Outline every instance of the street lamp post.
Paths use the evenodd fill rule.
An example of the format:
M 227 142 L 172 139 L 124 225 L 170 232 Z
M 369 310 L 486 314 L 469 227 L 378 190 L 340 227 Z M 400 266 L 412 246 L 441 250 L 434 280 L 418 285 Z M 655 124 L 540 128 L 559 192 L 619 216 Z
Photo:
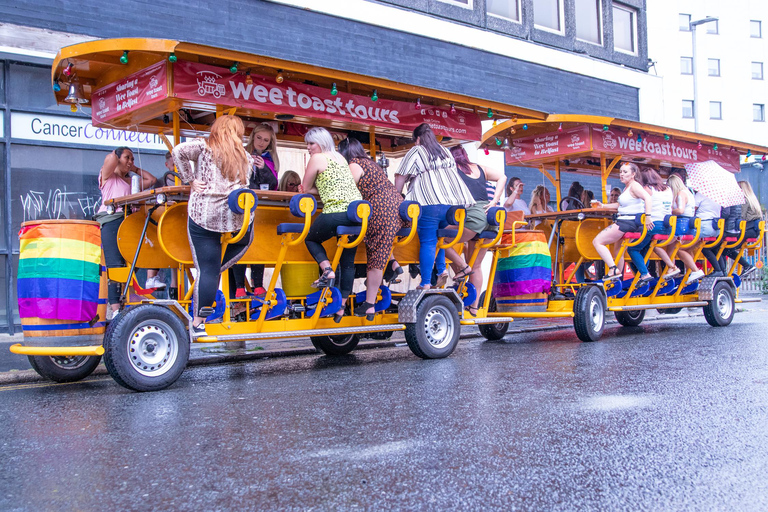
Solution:
M 697 92 L 697 74 L 698 66 L 697 68 L 696 36 L 696 26 L 714 21 L 718 21 L 719 18 L 715 17 L 706 17 L 706 18 L 690 22 L 690 26 L 692 34 L 692 61 L 693 83 L 693 106 L 694 128 L 694 132 L 698 133 L 699 129 L 698 126 L 699 118 L 698 111 L 699 104 Z

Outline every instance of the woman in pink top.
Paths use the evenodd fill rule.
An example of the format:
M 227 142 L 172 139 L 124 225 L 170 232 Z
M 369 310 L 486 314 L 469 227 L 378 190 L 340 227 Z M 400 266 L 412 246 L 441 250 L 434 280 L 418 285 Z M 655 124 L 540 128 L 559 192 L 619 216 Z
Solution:
M 131 180 L 129 171 L 140 175 L 142 189 L 151 187 L 155 183 L 156 179 L 152 174 L 135 166 L 133 153 L 128 147 L 119 147 L 106 156 L 97 181 L 102 194 L 102 203 L 98 213 L 106 213 L 107 208 L 104 202 L 131 194 Z M 121 207 L 112 215 L 100 215 L 102 247 L 107 268 L 124 267 L 125 262 L 120 253 L 117 243 L 118 230 L 124 218 Z M 108 299 L 114 312 L 120 309 L 120 283 L 110 281 L 108 289 Z

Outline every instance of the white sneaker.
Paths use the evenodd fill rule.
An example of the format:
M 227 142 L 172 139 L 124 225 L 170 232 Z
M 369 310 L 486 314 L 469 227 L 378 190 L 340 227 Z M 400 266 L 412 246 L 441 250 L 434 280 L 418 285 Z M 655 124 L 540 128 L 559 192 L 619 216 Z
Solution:
M 145 289 L 161 289 L 166 287 L 166 284 L 156 276 L 151 278 L 147 279 L 145 287 Z
M 687 281 L 686 280 L 686 285 L 687 285 L 700 279 L 701 278 L 705 275 L 703 271 L 699 270 L 696 271 L 692 273 L 691 273 Z
M 663 278 L 666 280 L 670 279 L 676 276 L 681 273 L 680 269 L 676 267 L 674 267 L 664 274 Z

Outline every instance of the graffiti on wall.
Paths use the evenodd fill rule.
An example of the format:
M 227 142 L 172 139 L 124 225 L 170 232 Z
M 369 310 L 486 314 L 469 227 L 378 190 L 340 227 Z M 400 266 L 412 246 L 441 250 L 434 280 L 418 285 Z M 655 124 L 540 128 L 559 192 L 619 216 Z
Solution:
M 83 191 L 70 191 L 65 187 L 45 190 L 29 190 L 19 196 L 23 214 L 23 221 L 46 219 L 90 219 L 98 210 L 101 204 L 101 193 L 94 194 Z

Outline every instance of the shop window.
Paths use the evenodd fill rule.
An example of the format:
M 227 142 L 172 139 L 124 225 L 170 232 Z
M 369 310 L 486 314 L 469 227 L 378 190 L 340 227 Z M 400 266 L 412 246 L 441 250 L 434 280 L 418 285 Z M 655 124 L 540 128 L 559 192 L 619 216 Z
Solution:
M 48 147 L 14 144 L 11 151 L 11 209 L 12 213 L 11 226 L 12 232 L 17 232 L 24 221 L 43 219 L 89 219 L 95 214 L 101 203 L 101 195 L 97 182 L 97 176 L 108 150 L 94 150 Z M 156 176 L 162 176 L 165 171 L 164 156 L 134 151 L 137 166 L 150 172 Z M 13 246 L 18 249 L 17 238 Z
M 620 4 L 613 3 L 613 12 L 614 46 L 615 50 L 625 53 L 637 54 L 637 10 Z
M 602 23 L 601 0 L 575 0 L 575 7 L 576 37 L 581 40 L 599 45 L 602 45 Z
M 681 74 L 688 75 L 693 75 L 693 64 L 692 57 L 681 57 L 680 70 Z
M 28 65 L 12 64 L 10 68 L 8 87 L 8 100 L 9 106 L 19 109 L 35 109 L 70 113 L 70 105 L 57 105 L 53 92 L 50 88 L 51 78 L 51 72 L 49 67 L 47 68 Z M 62 84 L 62 88 L 66 86 Z
M 722 120 L 722 106 L 721 102 L 717 101 L 710 101 L 710 119 L 717 120 Z
M 520 0 L 486 0 L 486 12 L 490 14 L 508 19 L 513 21 L 520 22 Z
M 691 22 L 691 15 L 689 14 L 681 14 L 683 13 L 679 14 L 679 30 L 682 31 L 691 31 L 690 20 Z
M 720 75 L 720 59 L 708 59 L 708 76 L 719 77 Z
M 536 28 L 562 33 L 564 32 L 563 27 L 563 0 L 533 0 L 534 20 L 534 24 Z
M 754 80 L 763 80 L 763 62 L 751 62 L 752 78 Z
M 693 118 L 694 116 L 693 108 L 695 103 L 691 100 L 682 100 L 682 118 Z

